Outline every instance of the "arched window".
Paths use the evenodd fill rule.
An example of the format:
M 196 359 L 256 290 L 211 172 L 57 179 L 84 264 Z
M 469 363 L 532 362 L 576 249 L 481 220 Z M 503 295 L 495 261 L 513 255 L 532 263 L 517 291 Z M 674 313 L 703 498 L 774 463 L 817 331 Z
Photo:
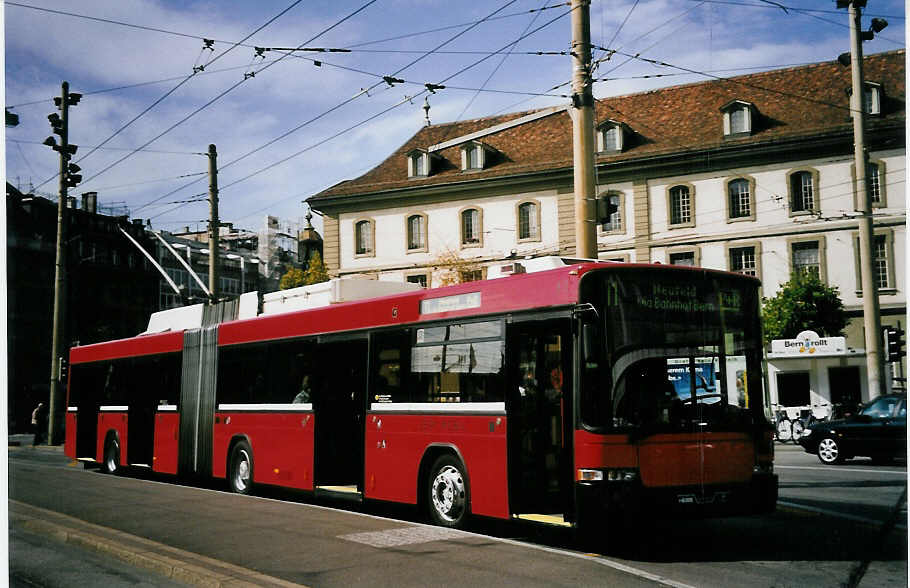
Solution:
M 729 181 L 728 186 L 729 210 L 729 216 L 731 219 L 751 217 L 752 213 L 752 204 L 751 188 L 749 180 L 740 178 Z
M 539 205 L 535 202 L 525 202 L 518 205 L 518 240 L 537 240 L 540 238 L 539 215 Z
M 678 185 L 669 189 L 669 225 L 676 225 L 691 224 L 693 219 L 691 195 L 689 187 L 684 185 Z
M 355 255 L 372 255 L 374 251 L 373 232 L 373 225 L 371 220 L 360 220 L 355 225 Z
M 409 250 L 426 249 L 426 217 L 420 214 L 416 214 L 408 217 L 407 222 L 407 246 Z
M 479 245 L 481 242 L 481 235 L 482 231 L 481 222 L 481 216 L 479 210 L 475 208 L 470 208 L 461 211 L 461 241 L 462 245 Z
M 791 212 L 812 212 L 816 210 L 816 188 L 813 173 L 809 171 L 798 171 L 790 174 L 790 196 Z
M 623 230 L 622 219 L 623 193 L 612 191 L 605 194 L 601 195 L 597 203 L 597 224 L 600 225 L 603 232 L 619 232 Z

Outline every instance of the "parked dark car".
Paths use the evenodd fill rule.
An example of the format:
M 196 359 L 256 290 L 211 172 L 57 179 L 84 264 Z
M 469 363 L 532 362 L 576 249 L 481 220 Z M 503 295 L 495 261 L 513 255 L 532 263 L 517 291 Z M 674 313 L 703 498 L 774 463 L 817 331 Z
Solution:
M 893 394 L 882 396 L 862 406 L 857 413 L 844 419 L 820 422 L 809 426 L 799 441 L 807 453 L 817 454 L 823 464 L 837 464 L 856 456 L 868 456 L 877 461 L 888 461 L 900 456 L 906 456 L 907 433 L 906 413 L 907 407 L 907 396 Z

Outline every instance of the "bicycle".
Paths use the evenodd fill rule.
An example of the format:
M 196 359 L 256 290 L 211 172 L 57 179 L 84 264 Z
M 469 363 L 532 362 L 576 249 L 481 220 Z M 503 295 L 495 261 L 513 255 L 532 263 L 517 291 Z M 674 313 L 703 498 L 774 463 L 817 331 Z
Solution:
M 775 439 L 781 443 L 786 443 L 793 439 L 793 435 L 792 424 L 786 411 L 782 410 L 776 411 L 774 416 L 775 426 Z
M 824 404 L 818 404 L 806 409 L 801 409 L 799 417 L 792 422 L 792 426 L 791 437 L 795 443 L 798 440 L 807 433 L 804 433 L 809 426 L 816 423 L 829 420 L 831 414 L 830 405 Z M 815 408 L 821 408 L 825 409 L 825 415 L 821 417 L 815 417 Z

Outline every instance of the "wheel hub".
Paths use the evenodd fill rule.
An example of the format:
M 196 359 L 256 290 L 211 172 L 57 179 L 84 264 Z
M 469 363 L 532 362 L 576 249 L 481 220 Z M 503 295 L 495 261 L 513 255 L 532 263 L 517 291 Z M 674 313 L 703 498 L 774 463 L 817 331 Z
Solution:
M 818 451 L 821 458 L 826 462 L 834 462 L 838 456 L 838 448 L 836 443 L 829 439 L 823 439 L 819 445 Z
M 452 522 L 456 520 L 464 510 L 465 504 L 465 491 L 463 478 L 459 471 L 453 466 L 446 466 L 440 470 L 433 482 L 432 499 L 435 509 L 443 519 Z
M 239 490 L 244 490 L 248 483 L 250 475 L 250 466 L 248 457 L 246 452 L 242 451 L 236 468 L 235 477 L 235 484 Z

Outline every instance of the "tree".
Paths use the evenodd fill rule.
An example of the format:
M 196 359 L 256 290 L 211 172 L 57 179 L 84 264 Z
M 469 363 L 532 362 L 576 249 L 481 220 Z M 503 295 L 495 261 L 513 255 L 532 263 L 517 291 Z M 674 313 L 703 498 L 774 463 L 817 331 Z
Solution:
M 304 285 L 306 284 L 304 271 L 298 268 L 291 267 L 280 279 L 279 284 L 279 289 L 284 290 Z
M 785 339 L 794 338 L 803 330 L 812 330 L 823 336 L 841 336 L 848 322 L 847 315 L 840 297 L 838 288 L 825 285 L 818 276 L 810 272 L 801 272 L 793 275 L 789 282 L 785 283 L 774 297 L 763 299 L 762 317 L 766 344 L 775 339 Z
M 323 261 L 321 256 L 317 250 L 310 259 L 307 269 L 302 273 L 304 274 L 303 283 L 307 285 L 325 282 L 329 280 L 330 276 L 327 267 Z
M 435 269 L 440 272 L 437 280 L 433 280 L 440 286 L 446 286 L 460 283 L 471 280 L 471 278 L 477 271 L 482 269 L 482 266 L 474 262 L 461 258 L 459 254 L 449 249 L 445 249 L 438 257 L 434 259 L 432 263 Z

